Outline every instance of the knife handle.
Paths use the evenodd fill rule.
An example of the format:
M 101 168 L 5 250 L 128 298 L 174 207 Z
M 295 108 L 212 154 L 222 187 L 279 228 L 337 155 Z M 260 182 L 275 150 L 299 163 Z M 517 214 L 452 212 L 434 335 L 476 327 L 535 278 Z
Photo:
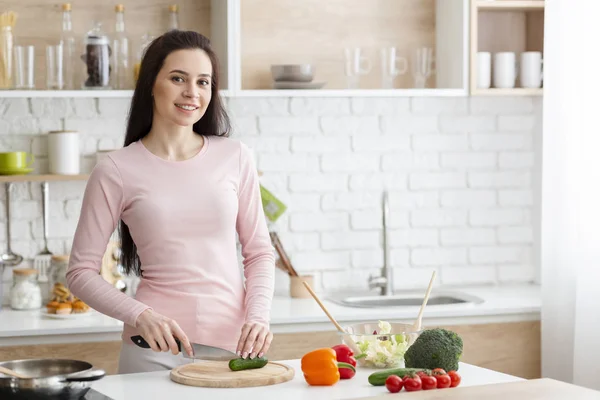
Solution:
M 146 349 L 150 349 L 151 347 L 144 338 L 140 335 L 136 335 L 131 337 L 131 339 L 138 347 Z M 178 338 L 174 338 L 177 345 L 178 350 L 181 352 L 181 343 Z

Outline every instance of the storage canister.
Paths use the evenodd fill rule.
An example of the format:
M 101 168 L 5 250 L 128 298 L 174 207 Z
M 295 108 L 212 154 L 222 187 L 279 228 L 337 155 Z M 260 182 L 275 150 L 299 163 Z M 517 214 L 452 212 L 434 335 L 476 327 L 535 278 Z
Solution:
M 79 133 L 76 131 L 50 131 L 48 135 L 48 151 L 49 173 L 61 175 L 76 175 L 80 173 Z
M 10 290 L 10 302 L 11 308 L 18 310 L 28 310 L 41 308 L 42 304 L 42 300 L 41 289 L 37 281 L 37 270 L 33 269 L 13 269 L 13 283 Z

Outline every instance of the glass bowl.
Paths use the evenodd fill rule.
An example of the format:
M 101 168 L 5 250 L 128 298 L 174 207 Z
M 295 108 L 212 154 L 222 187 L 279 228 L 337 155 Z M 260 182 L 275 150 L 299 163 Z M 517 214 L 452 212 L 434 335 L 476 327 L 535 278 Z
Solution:
M 348 346 L 354 351 L 358 366 L 368 368 L 377 368 L 381 369 L 394 368 L 400 368 L 404 367 L 404 353 L 414 342 L 418 337 L 421 331 L 415 331 L 412 324 L 394 323 L 389 323 L 391 329 L 387 329 L 388 333 L 380 333 L 386 332 L 385 327 L 386 322 L 367 322 L 349 325 L 344 327 L 346 334 L 339 332 L 342 338 L 342 342 Z

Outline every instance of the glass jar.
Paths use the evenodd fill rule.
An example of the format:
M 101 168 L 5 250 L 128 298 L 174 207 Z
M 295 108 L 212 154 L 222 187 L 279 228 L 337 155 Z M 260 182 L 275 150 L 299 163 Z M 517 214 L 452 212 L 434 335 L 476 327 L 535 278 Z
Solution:
M 10 290 L 10 302 L 11 308 L 18 310 L 28 310 L 41 308 L 42 304 L 42 300 L 41 289 L 37 281 L 37 270 L 33 269 L 13 269 L 13 283 Z
M 53 288 L 56 283 L 60 283 L 66 287 L 67 285 L 66 279 L 66 275 L 69 263 L 69 255 L 53 255 L 51 258 L 51 266 L 49 287 L 50 291 L 50 295 L 52 298 L 52 292 Z
M 83 89 L 110 89 L 111 61 L 110 63 L 112 53 L 109 37 L 103 33 L 100 23 L 97 23 L 92 30 L 88 32 L 84 40 L 84 53 L 81 57 L 85 64 Z

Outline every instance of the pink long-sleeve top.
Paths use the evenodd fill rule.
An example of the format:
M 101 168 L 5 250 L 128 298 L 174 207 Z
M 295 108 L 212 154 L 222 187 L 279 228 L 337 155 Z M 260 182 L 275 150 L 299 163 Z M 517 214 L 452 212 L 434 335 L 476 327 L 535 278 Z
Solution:
M 268 324 L 273 293 L 274 255 L 262 207 L 258 178 L 249 149 L 241 142 L 227 138 L 204 136 L 204 146 L 198 154 L 184 161 L 167 161 L 153 154 L 139 141 L 111 153 L 96 165 L 91 174 L 85 190 L 80 217 L 74 237 L 67 276 L 68 286 L 73 293 L 96 310 L 124 322 L 123 340 L 130 341 L 131 336 L 139 333 L 136 329 L 136 318 L 148 308 L 175 320 L 193 343 L 200 343 L 235 351 L 244 322 L 255 321 Z M 134 298 L 119 291 L 100 276 L 101 262 L 111 235 L 121 219 L 126 223 L 137 248 L 141 263 L 142 277 Z M 242 246 L 243 272 L 237 262 L 236 233 Z

